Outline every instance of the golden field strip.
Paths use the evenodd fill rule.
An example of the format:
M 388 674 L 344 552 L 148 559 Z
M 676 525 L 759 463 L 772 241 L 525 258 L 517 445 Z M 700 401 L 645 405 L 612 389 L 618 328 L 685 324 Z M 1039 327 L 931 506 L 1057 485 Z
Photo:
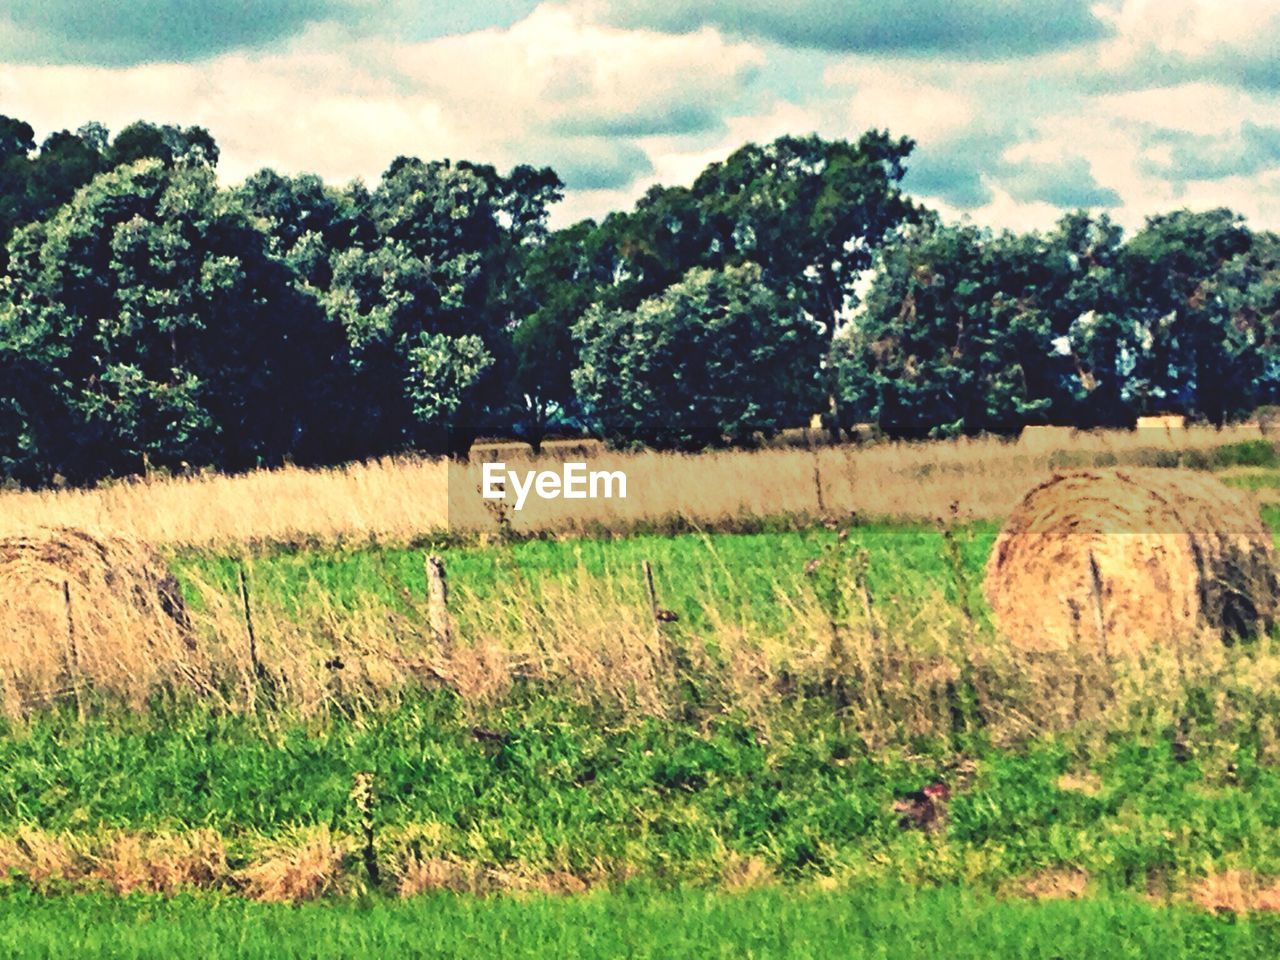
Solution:
M 991 519 L 1004 516 L 1032 485 L 1048 476 L 1065 454 L 1111 462 L 1148 462 L 1165 450 L 1202 450 L 1263 436 L 1255 424 L 1216 429 L 1200 427 L 1172 430 L 1051 433 L 1014 442 L 987 439 L 691 453 L 617 453 L 573 443 L 532 458 L 521 444 L 502 444 L 476 448 L 468 465 L 401 456 L 329 469 L 282 468 L 231 476 L 207 474 L 113 482 L 93 489 L 0 492 L 0 537 L 38 526 L 62 525 L 133 537 L 161 546 L 214 548 L 247 543 L 335 542 L 406 543 L 434 532 L 492 532 L 505 522 L 514 533 L 615 531 L 675 520 L 709 528 L 750 517 L 859 515 L 867 517 Z M 531 500 L 520 512 L 481 499 L 481 464 L 489 459 L 509 461 L 523 470 L 556 467 L 566 459 L 587 460 L 591 470 L 624 471 L 628 479 L 627 499 Z

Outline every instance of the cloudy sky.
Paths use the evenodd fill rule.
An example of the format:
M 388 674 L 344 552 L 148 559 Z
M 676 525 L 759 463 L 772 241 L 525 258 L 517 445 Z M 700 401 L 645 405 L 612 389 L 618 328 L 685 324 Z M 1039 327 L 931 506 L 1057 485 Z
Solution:
M 1016 229 L 1049 225 L 1065 207 L 1103 207 L 1131 227 L 1149 213 L 1180 207 L 1233 206 L 1259 226 L 1280 227 L 1280 0 L 470 0 L 7 0 L 0 11 L 0 112 L 26 119 L 42 135 L 95 118 L 114 130 L 137 118 L 207 126 L 221 146 L 220 176 L 231 183 L 265 165 L 287 172 L 314 171 L 331 181 L 374 180 L 395 155 L 551 164 L 569 186 L 557 223 L 624 207 L 653 182 L 684 183 L 741 144 L 789 133 L 849 137 L 876 126 L 918 141 L 906 184 L 949 215 Z

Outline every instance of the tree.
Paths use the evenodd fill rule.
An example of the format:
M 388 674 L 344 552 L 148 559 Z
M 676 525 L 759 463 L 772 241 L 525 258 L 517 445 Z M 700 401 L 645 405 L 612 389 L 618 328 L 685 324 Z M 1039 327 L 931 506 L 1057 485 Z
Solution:
M 0 247 L 6 246 L 16 227 L 28 221 L 33 213 L 30 192 L 30 155 L 35 149 L 34 131 L 29 124 L 0 114 Z M 4 263 L 3 256 L 0 252 L 0 268 Z
M 873 264 L 877 248 L 904 224 L 919 218 L 920 212 L 898 186 L 906 170 L 905 162 L 915 144 L 907 138 L 895 139 L 885 132 L 869 130 L 856 141 L 826 141 L 818 137 L 783 137 L 766 146 L 746 145 L 721 164 L 712 164 L 696 181 L 692 191 L 701 201 L 715 246 L 723 250 L 727 263 L 745 259 L 760 264 L 765 281 L 776 289 L 795 289 L 802 306 L 834 337 L 848 311 L 856 305 L 855 284 Z
M 565 425 L 575 422 L 578 414 L 571 376 L 577 364 L 577 346 L 573 338 L 572 327 L 600 297 L 600 293 L 610 282 L 612 261 L 595 222 L 587 220 L 552 234 L 546 242 L 523 247 L 513 279 L 514 314 L 519 317 L 511 337 L 514 359 L 511 375 L 515 430 L 538 451 L 551 423 L 556 420 Z
M 928 225 L 885 249 L 864 308 L 848 335 L 838 339 L 829 365 L 845 428 L 857 420 L 875 420 L 890 435 L 915 438 L 989 432 L 1015 434 L 1027 423 L 1116 424 L 1133 421 L 1125 396 L 1127 372 L 1122 344 L 1122 285 L 1114 270 L 1120 233 L 1109 221 L 1078 213 L 1069 215 L 1048 235 L 993 235 L 972 226 Z
M 23 227 L 10 244 L 10 274 L 0 315 L 0 366 L 15 371 L 17 387 L 8 391 L 0 446 L 12 472 L 35 483 L 59 474 L 74 481 L 137 472 L 151 465 L 211 464 L 235 470 L 284 457 L 298 416 L 306 416 L 308 398 L 298 361 L 307 331 L 293 331 L 292 343 L 276 320 L 289 316 L 289 272 L 270 253 L 265 236 L 217 190 L 211 170 L 204 166 L 168 168 L 150 158 L 98 176 L 46 222 Z
M 508 401 L 499 371 L 510 359 L 508 320 L 500 296 L 506 261 L 518 240 L 511 231 L 535 229 L 541 218 L 530 211 L 536 200 L 517 205 L 510 197 L 519 191 L 495 180 L 487 168 L 403 158 L 394 161 L 367 203 L 377 240 L 334 253 L 332 285 L 324 300 L 331 315 L 346 331 L 348 354 L 367 406 L 366 434 L 375 445 L 385 449 L 410 448 L 464 455 L 480 430 Z
M 914 438 L 1015 429 L 1045 401 L 1031 396 L 1015 358 L 1028 338 L 1034 341 L 1038 317 L 1025 310 L 1010 309 L 1008 264 L 988 235 L 974 227 L 940 227 L 922 232 L 886 252 L 856 331 L 834 351 L 832 359 L 842 414 L 875 420 L 889 435 Z
M 814 404 L 818 387 L 816 372 L 823 347 L 820 330 L 797 305 L 764 285 L 759 265 L 746 264 L 717 271 L 695 267 L 683 280 L 630 310 L 593 306 L 573 328 L 582 360 L 572 379 L 587 415 L 613 443 L 689 450 L 732 443 L 749 443 L 802 420 Z
M 349 354 L 349 343 L 344 325 L 325 308 L 333 287 L 333 266 L 339 255 L 355 246 L 376 246 L 377 232 L 369 212 L 369 194 L 360 184 L 342 191 L 328 187 L 315 175 L 288 177 L 267 169 L 252 175 L 232 193 L 232 202 L 240 206 L 266 238 L 270 254 L 286 268 L 290 282 L 287 302 L 274 320 L 288 344 L 299 373 L 295 380 L 306 399 L 308 415 L 296 420 L 287 449 L 294 462 L 325 465 L 381 452 L 371 441 L 365 409 L 357 400 L 361 388 Z
M 1209 375 L 1201 373 L 1198 378 L 1200 406 L 1212 423 L 1250 412 L 1261 405 L 1280 403 L 1280 237 L 1273 233 L 1254 233 L 1248 250 L 1234 255 L 1204 282 L 1201 298 L 1209 329 L 1218 333 L 1212 348 L 1219 359 Z
M 213 138 L 205 128 L 196 126 L 182 128 L 172 125 L 158 125 L 143 121 L 138 121 L 123 128 L 112 141 L 108 154 L 110 166 L 128 165 L 143 159 L 157 159 L 167 166 L 184 163 L 216 166 L 219 156 L 219 151 Z
M 93 141 L 64 130 L 50 135 L 42 144 L 31 170 L 31 182 L 34 199 L 34 217 L 40 217 L 69 201 L 76 191 L 106 169 L 108 161 Z
M 832 337 L 850 308 L 856 304 L 855 287 L 861 275 L 873 265 L 876 248 L 905 224 L 922 214 L 899 187 L 913 142 L 871 130 L 854 142 L 808 137 L 782 137 L 766 145 L 747 144 L 722 162 L 709 165 L 689 188 L 653 188 L 640 200 L 631 214 L 605 221 L 625 262 L 623 282 L 635 291 L 631 305 L 674 282 L 693 266 L 716 268 L 750 262 L 759 265 L 763 282 L 779 293 L 790 292 Z
M 1233 326 L 1221 302 L 1212 298 L 1213 279 L 1231 259 L 1249 252 L 1253 238 L 1240 216 L 1225 208 L 1202 212 L 1181 211 L 1150 217 L 1143 228 L 1126 244 L 1121 265 L 1129 298 L 1132 323 L 1142 331 L 1145 347 L 1138 356 L 1133 380 L 1144 412 L 1171 411 L 1203 416 L 1220 425 L 1234 406 L 1227 399 L 1239 393 L 1242 377 L 1248 374 L 1238 363 L 1248 344 Z

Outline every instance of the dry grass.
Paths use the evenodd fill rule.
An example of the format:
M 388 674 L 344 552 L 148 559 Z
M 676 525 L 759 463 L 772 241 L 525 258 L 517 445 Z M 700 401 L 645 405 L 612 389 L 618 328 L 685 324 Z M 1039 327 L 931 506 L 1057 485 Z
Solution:
M 1280 662 L 1264 644 L 1228 658 L 1214 636 L 1199 632 L 1164 650 L 1116 665 L 1092 650 L 1017 651 L 998 641 L 974 613 L 944 600 L 944 587 L 907 605 L 863 594 L 853 568 L 836 571 L 834 596 L 815 577 L 772 598 L 783 625 L 766 628 L 746 610 L 705 598 L 705 627 L 654 623 L 640 579 L 588 574 L 534 584 L 512 569 L 483 599 L 456 590 L 450 604 L 457 624 L 451 644 L 436 636 L 425 600 L 407 595 L 393 606 L 372 594 L 340 605 L 321 587 L 284 599 L 254 593 L 254 561 L 246 560 L 251 617 L 235 592 L 194 581 L 184 644 L 157 645 L 122 627 L 110 658 L 75 665 L 61 648 L 50 664 L 62 692 L 106 694 L 136 703 L 156 691 L 189 691 L 229 711 L 281 704 L 308 714 L 389 705 L 405 690 L 423 685 L 451 687 L 468 703 L 499 702 L 516 683 L 545 684 L 570 697 L 635 714 L 663 715 L 687 708 L 693 688 L 701 710 L 737 710 L 764 726 L 777 702 L 799 696 L 830 697 L 872 744 L 953 730 L 959 710 L 1006 742 L 1038 731 L 1125 718 L 1131 708 L 1180 703 L 1189 684 L 1212 675 L 1225 687 L 1272 683 L 1280 673 Z M 587 516 L 541 514 L 540 524 L 616 524 L 673 514 L 707 523 L 745 513 L 816 512 L 819 483 L 823 510 L 916 515 L 965 499 L 960 513 L 996 515 L 1022 496 L 1034 470 L 1048 469 L 1048 459 L 1028 459 L 1014 444 L 975 442 L 709 454 L 695 457 L 607 455 L 601 459 L 626 466 L 635 496 L 627 501 L 573 501 Z M 326 537 L 405 541 L 445 516 L 444 465 L 409 461 L 388 461 L 332 471 L 287 470 L 232 478 L 186 479 L 111 487 L 97 492 L 0 494 L 0 526 L 54 519 L 90 521 L 170 544 L 227 543 L 255 539 Z M 9 714 L 19 716 L 47 703 L 49 691 L 24 688 L 9 668 L 0 675 L 0 695 Z M 1077 439 L 1095 451 L 1133 451 L 1134 437 L 1099 434 Z M 1189 430 L 1187 443 L 1222 443 L 1223 434 Z
M 1078 899 L 1085 895 L 1088 885 L 1088 875 L 1084 871 L 1071 868 L 1062 868 L 1042 871 L 1024 880 L 1022 891 L 1024 895 L 1035 900 L 1047 900 Z
M 1058 789 L 1063 791 L 1080 793 L 1086 796 L 1096 796 L 1101 793 L 1103 786 L 1101 779 L 1095 774 L 1087 771 L 1082 773 L 1075 773 L 1071 772 L 1065 773 L 1058 777 L 1055 783 Z
M 1280 912 L 1280 878 L 1264 878 L 1246 870 L 1229 870 L 1221 873 L 1210 874 L 1193 885 L 1190 891 L 1191 901 L 1203 909 L 1219 913 L 1245 914 L 1251 912 Z
M 220 834 L 204 829 L 159 833 L 111 831 L 95 834 L 54 834 L 29 827 L 10 837 L 0 838 L 0 876 L 20 876 L 35 889 L 44 890 L 61 885 L 81 889 L 105 889 L 121 895 L 137 892 L 173 894 L 186 890 L 231 888 L 235 883 Z
M 298 829 L 278 839 L 252 841 L 246 863 L 237 867 L 229 862 L 223 837 L 210 829 L 152 832 L 109 830 L 96 833 L 53 833 L 30 827 L 0 838 L 0 882 L 14 878 L 38 891 L 105 891 L 120 895 L 146 893 L 170 896 L 185 892 L 216 890 L 266 902 L 294 903 L 360 891 L 365 886 L 354 837 L 335 833 L 324 825 Z M 440 891 L 475 894 L 504 893 L 576 894 L 628 878 L 624 868 L 582 875 L 562 869 L 525 868 L 517 864 L 503 869 L 458 859 L 423 854 L 411 840 L 414 828 L 406 828 L 399 837 L 387 838 L 388 883 L 402 898 Z M 737 873 L 761 882 L 773 876 L 760 861 L 743 860 Z
M 1004 517 L 1034 482 L 1047 476 L 1057 444 L 1021 444 L 984 439 L 925 443 L 715 452 L 692 455 L 601 453 L 567 447 L 534 459 L 499 453 L 521 469 L 553 468 L 567 456 L 584 455 L 593 470 L 624 470 L 629 480 L 626 500 L 533 500 L 522 511 L 505 513 L 516 532 L 615 529 L 676 519 L 707 527 L 749 517 L 785 515 L 943 516 L 955 509 L 966 518 Z M 269 542 L 346 541 L 402 543 L 444 529 L 478 532 L 498 530 L 498 515 L 480 496 L 480 456 L 467 466 L 409 458 L 391 458 L 327 470 L 281 469 L 230 477 L 210 475 L 108 484 L 99 489 L 0 493 L 0 536 L 49 525 L 97 529 L 165 546 L 222 546 Z M 1061 449 L 1080 455 L 1126 460 L 1169 449 L 1202 449 L 1261 436 L 1256 425 L 1220 430 L 1075 433 L 1061 438 Z
M 336 835 L 325 825 L 298 830 L 295 835 L 274 843 L 251 865 L 237 872 L 236 879 L 243 892 L 251 898 L 269 902 L 295 902 L 314 899 L 328 894 L 340 892 L 351 879 L 344 864 L 354 847 L 352 839 Z
M 308 715 L 392 706 L 403 692 L 426 685 L 450 687 L 470 704 L 501 702 L 515 684 L 544 685 L 560 695 L 630 715 L 684 715 L 694 690 L 700 712 L 732 711 L 767 729 L 779 703 L 797 697 L 830 698 L 871 746 L 907 742 L 911 737 L 949 735 L 958 720 L 983 726 L 998 743 L 1010 743 L 1047 731 L 1089 726 L 1102 731 L 1155 711 L 1172 720 L 1195 687 L 1214 690 L 1224 716 L 1269 697 L 1280 685 L 1280 647 L 1268 638 L 1229 649 L 1209 630 L 1119 661 L 1088 648 L 1043 652 L 1014 649 L 938 591 L 907 603 L 868 600 L 853 573 L 834 571 L 835 598 L 815 576 L 772 598 L 784 616 L 768 627 L 747 608 L 707 600 L 705 626 L 653 622 L 641 578 L 579 571 L 576 577 L 539 583 L 515 575 L 502 577 L 483 598 L 459 590 L 451 599 L 456 621 L 453 641 L 446 645 L 432 630 L 426 600 L 408 597 L 394 609 L 372 594 L 339 607 L 321 587 L 290 600 L 288 610 L 268 596 L 253 598 L 254 655 L 239 596 L 197 582 L 200 600 L 189 609 L 191 634 L 200 653 L 201 673 L 183 673 L 165 660 L 162 649 L 134 644 L 130 683 L 116 687 L 113 674 L 79 673 L 76 688 L 133 699 L 139 695 L 138 677 L 153 678 L 149 692 L 186 690 L 233 712 L 280 705 Z M 19 716 L 44 705 L 10 688 L 5 706 Z
M 170 895 L 186 890 L 209 889 L 225 885 L 230 874 L 222 839 L 215 831 L 198 829 L 183 832 L 142 835 L 121 832 L 113 835 L 103 853 L 89 858 L 93 862 L 87 877 L 103 882 L 114 893 L 125 895 L 137 891 Z
M 745 891 L 771 885 L 777 882 L 777 877 L 773 868 L 761 858 L 729 852 L 721 868 L 720 885 L 722 889 L 733 891 Z

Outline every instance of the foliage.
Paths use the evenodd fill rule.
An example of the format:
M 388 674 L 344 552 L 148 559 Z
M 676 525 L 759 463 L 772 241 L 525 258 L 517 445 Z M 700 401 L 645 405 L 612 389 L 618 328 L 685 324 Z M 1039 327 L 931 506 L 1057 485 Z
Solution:
M 1050 231 L 1013 234 L 943 224 L 900 190 L 913 142 L 873 130 L 851 141 L 789 136 L 740 148 L 684 186 L 654 186 L 629 210 L 551 231 L 547 214 L 564 187 L 550 168 L 396 158 L 373 189 L 262 170 L 236 187 L 219 188 L 213 178 L 219 147 L 204 128 L 134 122 L 112 136 L 100 123 L 52 133 L 38 147 L 30 124 L 0 116 L 0 476 L 26 484 L 83 483 L 158 467 L 239 469 L 284 463 L 330 464 L 406 450 L 464 455 L 478 433 L 523 437 L 537 449 L 548 432 L 595 429 L 617 444 L 680 448 L 751 442 L 821 413 L 834 430 L 870 422 L 892 438 L 1015 433 L 1025 425 L 1129 426 L 1142 414 L 1172 412 L 1219 424 L 1280 398 L 1280 241 L 1225 209 L 1155 215 L 1127 241 L 1109 219 L 1075 211 Z
M 891 436 L 916 437 L 984 433 L 1016 434 L 1025 424 L 1047 423 L 1083 426 L 1125 426 L 1144 413 L 1180 412 L 1218 424 L 1247 412 L 1274 393 L 1275 247 L 1271 236 L 1253 237 L 1228 210 L 1196 214 L 1185 211 L 1153 218 L 1126 244 L 1110 220 L 1072 213 L 1048 234 L 995 235 L 971 226 L 925 226 L 885 249 L 865 307 L 849 336 L 835 345 L 831 367 L 842 424 L 873 420 Z
M 142 470 L 151 464 L 218 463 L 234 469 L 286 455 L 295 419 L 307 416 L 307 392 L 299 388 L 307 358 L 296 346 L 307 344 L 306 316 L 275 312 L 290 299 L 289 276 L 241 210 L 216 190 L 212 172 L 205 166 L 165 167 L 155 160 L 143 160 L 99 176 L 47 222 L 24 227 L 12 241 L 6 303 L 0 304 L 0 362 L 14 373 L 7 392 L 10 434 L 0 440 L 7 473 L 29 480 L 47 480 L 55 474 L 74 481 Z
M 718 271 L 695 268 L 680 282 L 631 310 L 591 308 L 573 330 L 580 347 L 580 367 L 574 372 L 574 385 L 588 415 L 614 443 L 640 442 L 656 448 L 692 449 L 726 443 L 751 443 L 758 433 L 767 437 L 803 418 L 815 403 L 817 359 L 821 354 L 817 327 L 793 304 L 766 287 L 759 266 L 747 264 Z
M 347 333 L 349 360 L 357 375 L 357 393 L 365 400 L 363 430 L 381 450 L 412 446 L 432 452 L 465 453 L 491 410 L 500 410 L 505 399 L 496 373 L 507 354 L 503 314 L 496 301 L 503 260 L 523 235 L 539 233 L 543 207 L 550 194 L 546 178 L 531 180 L 532 196 L 504 183 L 490 169 L 398 158 L 368 200 L 368 215 L 377 232 L 370 241 L 334 252 L 331 285 L 323 300 L 330 315 Z M 525 184 L 528 168 L 517 168 L 517 183 Z M 504 223 L 519 234 L 508 237 Z
M 554 424 L 572 426 L 580 413 L 571 377 L 579 359 L 572 333 L 573 326 L 602 295 L 611 278 L 612 263 L 603 234 L 591 220 L 552 233 L 545 243 L 524 246 L 514 285 L 512 312 L 519 318 L 512 331 L 515 432 L 529 440 L 536 454 L 547 431 Z

